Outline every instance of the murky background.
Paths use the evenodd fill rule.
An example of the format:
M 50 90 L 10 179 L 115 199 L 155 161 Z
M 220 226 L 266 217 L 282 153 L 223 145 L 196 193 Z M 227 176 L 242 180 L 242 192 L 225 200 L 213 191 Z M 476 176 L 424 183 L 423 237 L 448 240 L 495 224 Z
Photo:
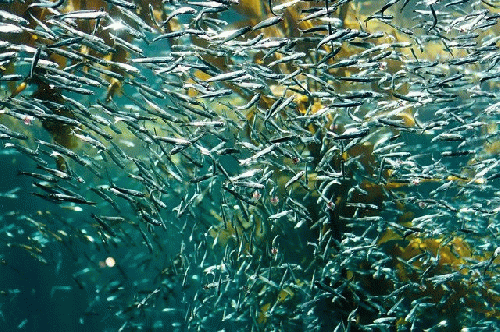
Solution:
M 498 11 L 496 1 L 331 1 L 327 2 L 191 1 L 70 1 L 58 2 L 5 1 L 0 4 L 0 125 L 0 321 L 5 331 L 304 331 L 446 331 L 490 331 L 499 327 L 499 170 Z

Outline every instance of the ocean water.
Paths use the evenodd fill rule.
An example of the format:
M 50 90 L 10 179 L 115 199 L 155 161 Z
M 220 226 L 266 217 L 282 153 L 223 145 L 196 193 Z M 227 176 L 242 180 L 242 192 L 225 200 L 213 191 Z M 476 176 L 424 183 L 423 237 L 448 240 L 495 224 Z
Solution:
M 55 2 L 12 1 L 0 3 L 0 85 L 2 90 L 0 117 L 0 320 L 3 331 L 493 331 L 499 329 L 499 221 L 498 60 L 498 3 L 482 1 L 294 1 L 290 2 L 226 1 L 71 1 Z

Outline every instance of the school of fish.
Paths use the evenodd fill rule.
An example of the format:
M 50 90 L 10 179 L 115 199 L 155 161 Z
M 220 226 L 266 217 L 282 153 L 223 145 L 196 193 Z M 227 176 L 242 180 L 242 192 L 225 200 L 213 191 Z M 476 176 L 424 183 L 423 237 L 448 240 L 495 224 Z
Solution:
M 36 296 L 36 306 L 65 301 L 77 303 L 67 320 L 87 331 L 492 331 L 500 328 L 500 0 L 389 0 L 379 1 L 139 0 L 1 0 L 0 5 L 0 160 L 3 169 L 0 184 L 0 319 L 7 330 L 48 331 L 41 317 L 19 304 Z M 49 277 L 45 292 L 24 287 L 42 276 L 29 270 L 44 271 Z

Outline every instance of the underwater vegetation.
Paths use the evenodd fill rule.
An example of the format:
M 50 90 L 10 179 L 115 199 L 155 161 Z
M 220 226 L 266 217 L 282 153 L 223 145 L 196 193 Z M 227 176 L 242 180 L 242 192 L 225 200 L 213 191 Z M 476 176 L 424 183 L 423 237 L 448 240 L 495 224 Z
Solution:
M 0 1 L 0 164 L 0 321 L 6 330 L 55 331 L 491 331 L 500 329 L 500 131 L 500 2 L 460 0 L 318 1 L 195 0 L 187 1 L 98 0 L 4 1 Z

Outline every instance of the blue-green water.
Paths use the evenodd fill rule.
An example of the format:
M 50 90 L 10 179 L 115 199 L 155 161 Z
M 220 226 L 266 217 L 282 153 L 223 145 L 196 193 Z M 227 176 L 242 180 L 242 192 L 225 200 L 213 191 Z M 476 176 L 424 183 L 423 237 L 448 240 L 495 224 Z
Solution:
M 280 3 L 261 3 L 261 12 L 242 10 L 248 3 L 202 2 L 152 3 L 155 17 L 153 21 L 146 3 L 135 2 L 134 17 L 118 2 L 87 4 L 88 10 L 103 8 L 108 14 L 78 11 L 65 5 L 49 10 L 42 4 L 17 2 L 3 6 L 0 15 L 2 81 L 14 73 L 20 75 L 13 84 L 2 82 L 0 214 L 0 318 L 4 331 L 415 331 L 491 331 L 499 328 L 498 156 L 497 19 L 492 3 L 439 1 L 422 3 L 411 0 L 386 4 L 374 2 L 300 2 L 279 7 Z M 283 20 L 254 32 L 250 29 L 274 13 Z M 182 30 L 185 34 L 155 41 L 156 36 Z M 176 12 L 184 12 L 161 26 L 155 23 Z M 118 35 L 125 42 L 114 41 L 109 32 Z M 115 28 L 120 19 L 130 27 Z

